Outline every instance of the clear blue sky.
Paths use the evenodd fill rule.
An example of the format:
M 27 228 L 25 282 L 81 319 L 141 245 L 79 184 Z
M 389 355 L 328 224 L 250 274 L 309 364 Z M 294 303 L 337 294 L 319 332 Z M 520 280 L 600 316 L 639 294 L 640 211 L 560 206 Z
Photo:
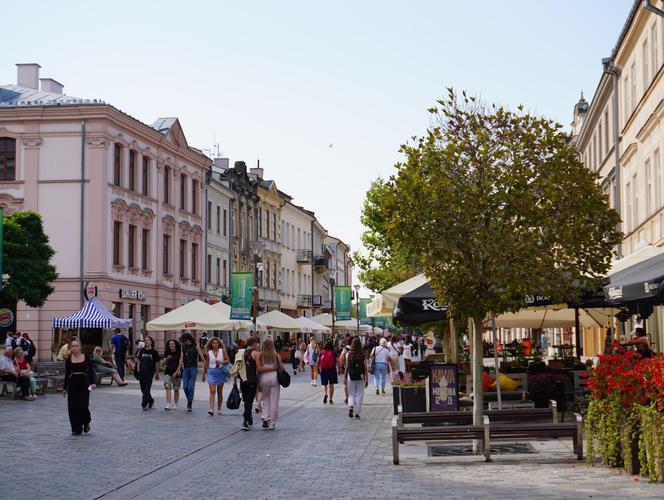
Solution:
M 359 219 L 365 192 L 373 178 L 392 173 L 399 146 L 413 134 L 421 134 L 429 122 L 426 110 L 449 85 L 513 107 L 518 104 L 568 125 L 581 89 L 590 101 L 601 74 L 601 59 L 610 54 L 631 7 L 632 0 L 372 1 L 301 1 L 207 2 L 139 1 L 89 2 L 62 1 L 58 2 L 32 2 L 29 10 L 20 1 L 2 5 L 3 29 L 3 45 L 0 83 L 15 83 L 15 62 L 40 62 L 43 77 L 52 77 L 64 84 L 67 95 L 102 99 L 146 123 L 163 116 L 178 116 L 190 144 L 203 150 L 218 142 L 224 155 L 254 166 L 259 157 L 267 177 L 316 214 L 330 233 L 359 248 L 362 228 Z

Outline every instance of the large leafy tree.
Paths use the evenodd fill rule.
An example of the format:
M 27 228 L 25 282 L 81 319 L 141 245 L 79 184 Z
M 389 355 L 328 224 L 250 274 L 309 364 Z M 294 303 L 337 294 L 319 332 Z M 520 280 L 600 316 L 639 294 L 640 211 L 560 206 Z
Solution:
M 55 252 L 49 245 L 48 236 L 44 233 L 41 216 L 37 213 L 29 211 L 19 211 L 3 221 L 4 242 L 3 247 L 3 272 L 9 275 L 9 281 L 3 290 L 4 300 L 23 300 L 29 307 L 41 307 L 54 289 L 51 284 L 58 276 L 55 267 L 49 263 Z
M 355 252 L 352 257 L 359 270 L 359 280 L 368 288 L 376 292 L 380 292 L 417 274 L 417 263 L 409 260 L 407 256 L 395 248 L 385 234 L 384 229 L 389 220 L 390 215 L 382 204 L 382 200 L 389 186 L 385 179 L 379 178 L 372 182 L 370 189 L 367 191 L 362 213 L 361 221 L 366 228 L 362 236 L 362 240 L 366 253 Z
M 599 285 L 608 270 L 614 247 L 622 237 L 616 229 L 620 217 L 609 205 L 597 182 L 597 176 L 582 164 L 558 123 L 524 112 L 521 107 L 515 112 L 500 106 L 483 104 L 465 93 L 460 96 L 450 89 L 447 96 L 430 109 L 433 124 L 425 135 L 401 147 L 406 160 L 396 165 L 397 172 L 382 186 L 380 199 L 376 201 L 381 213 L 380 234 L 391 248 L 420 265 L 441 301 L 448 304 L 454 316 L 468 319 L 472 342 L 474 387 L 481 388 L 482 343 L 481 338 L 482 322 L 488 315 L 517 310 L 523 306 L 523 296 L 535 293 L 549 296 L 554 301 L 576 301 L 579 287 Z M 483 407 L 482 390 L 475 390 L 474 421 L 479 424 Z

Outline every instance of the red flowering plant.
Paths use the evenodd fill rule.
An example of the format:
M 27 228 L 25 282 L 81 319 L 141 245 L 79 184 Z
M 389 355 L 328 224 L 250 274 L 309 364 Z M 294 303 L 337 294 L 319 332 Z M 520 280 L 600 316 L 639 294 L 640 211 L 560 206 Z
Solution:
M 601 400 L 608 399 L 610 395 L 616 394 L 625 408 L 629 408 L 635 404 L 646 405 L 650 403 L 656 404 L 659 411 L 664 411 L 664 358 L 656 357 L 644 359 L 635 351 L 627 351 L 619 347 L 616 354 L 601 356 L 599 364 L 593 372 L 589 373 L 588 386 L 594 399 Z

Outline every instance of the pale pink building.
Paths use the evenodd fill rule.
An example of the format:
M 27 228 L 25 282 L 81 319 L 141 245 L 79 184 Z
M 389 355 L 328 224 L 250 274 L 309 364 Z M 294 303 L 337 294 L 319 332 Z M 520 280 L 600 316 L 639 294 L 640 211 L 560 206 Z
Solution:
M 43 308 L 36 310 L 17 304 L 17 329 L 29 332 L 37 341 L 40 359 L 50 359 L 53 317 L 71 314 L 80 308 L 83 284 L 94 283 L 99 298 L 119 317 L 132 317 L 134 338 L 144 329 L 145 322 L 192 299 L 204 297 L 205 213 L 205 175 L 213 161 L 189 145 L 177 118 L 161 118 L 150 126 L 101 101 L 75 98 L 63 94 L 63 86 L 53 79 L 39 78 L 40 65 L 35 64 L 18 65 L 17 85 L 0 86 L 0 204 L 10 213 L 16 210 L 35 210 L 43 215 L 46 232 L 55 251 L 54 263 L 59 274 L 53 293 Z M 83 250 L 81 259 L 81 215 L 83 220 Z M 81 205 L 81 185 L 84 193 Z

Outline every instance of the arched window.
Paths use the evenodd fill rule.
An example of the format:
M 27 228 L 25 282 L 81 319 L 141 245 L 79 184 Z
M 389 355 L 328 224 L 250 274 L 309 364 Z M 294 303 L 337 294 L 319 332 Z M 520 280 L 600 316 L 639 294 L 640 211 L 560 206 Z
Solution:
M 16 176 L 16 140 L 12 138 L 8 138 L 0 138 L 0 180 L 15 180 Z

